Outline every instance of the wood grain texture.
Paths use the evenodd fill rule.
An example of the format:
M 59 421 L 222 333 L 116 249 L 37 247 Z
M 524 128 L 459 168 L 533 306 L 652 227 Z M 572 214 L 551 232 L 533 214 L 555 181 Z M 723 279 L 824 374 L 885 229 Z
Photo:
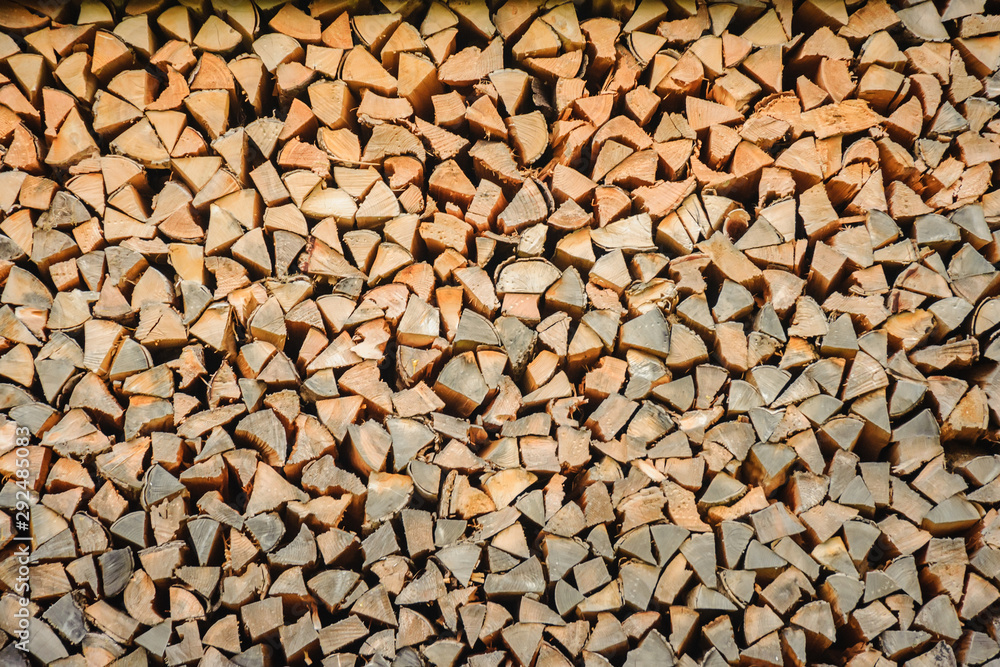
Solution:
M 692 0 L 132 0 L 71 3 L 19 0 L 0 7 L 0 475 L 0 665 L 265 667 L 289 665 L 408 667 L 927 666 L 1000 664 L 1000 189 L 1000 17 L 995 0 L 723 2 Z M 28 652 L 16 647 L 19 533 L 31 544 Z M 30 506 L 19 516 L 15 497 L 20 472 Z

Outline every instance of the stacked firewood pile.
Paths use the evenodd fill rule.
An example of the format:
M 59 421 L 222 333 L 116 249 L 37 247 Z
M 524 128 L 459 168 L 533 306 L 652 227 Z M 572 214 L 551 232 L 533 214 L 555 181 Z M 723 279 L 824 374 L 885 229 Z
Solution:
M 885 1 L 507 0 L 258 1 L 236 0 L 25 1 L 0 8 L 0 474 L 0 665 L 124 666 L 641 667 L 665 665 L 997 665 L 1000 655 L 1000 232 L 999 12 L 996 0 Z

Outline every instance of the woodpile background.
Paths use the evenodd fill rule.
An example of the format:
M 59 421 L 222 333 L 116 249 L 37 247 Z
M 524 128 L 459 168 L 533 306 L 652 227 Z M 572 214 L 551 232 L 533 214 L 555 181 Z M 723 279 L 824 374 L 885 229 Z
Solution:
M 0 665 L 74 666 L 571 667 L 1000 664 L 1000 295 L 1000 117 L 1000 3 L 993 1 L 698 0 L 293 2 L 236 0 L 25 2 L 0 7 L 0 473 Z M 27 568 L 16 554 L 30 543 Z

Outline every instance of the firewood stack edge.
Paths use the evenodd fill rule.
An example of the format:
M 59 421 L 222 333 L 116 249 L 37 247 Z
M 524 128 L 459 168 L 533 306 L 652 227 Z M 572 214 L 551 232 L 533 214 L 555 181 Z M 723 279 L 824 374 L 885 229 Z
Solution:
M 99 666 L 547 667 L 1000 665 L 1000 188 L 1000 4 L 995 0 L 780 0 L 432 1 L 137 0 L 6 1 L 0 11 L 0 640 L 0 665 Z

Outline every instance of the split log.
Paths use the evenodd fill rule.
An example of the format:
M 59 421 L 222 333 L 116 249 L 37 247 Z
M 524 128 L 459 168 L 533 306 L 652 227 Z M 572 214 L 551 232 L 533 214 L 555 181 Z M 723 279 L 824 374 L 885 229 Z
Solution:
M 995 619 L 1000 463 L 991 448 L 1000 430 L 1000 201 L 993 181 L 1000 155 L 1000 20 L 982 0 L 761 3 L 480 1 L 13 3 L 0 12 L 0 448 L 3 590 L 19 592 L 14 536 L 30 542 L 29 658 L 10 640 L 0 651 L 3 664 L 334 665 L 623 665 L 992 664 L 999 652 Z M 0 618 L 18 617 L 7 594 Z

